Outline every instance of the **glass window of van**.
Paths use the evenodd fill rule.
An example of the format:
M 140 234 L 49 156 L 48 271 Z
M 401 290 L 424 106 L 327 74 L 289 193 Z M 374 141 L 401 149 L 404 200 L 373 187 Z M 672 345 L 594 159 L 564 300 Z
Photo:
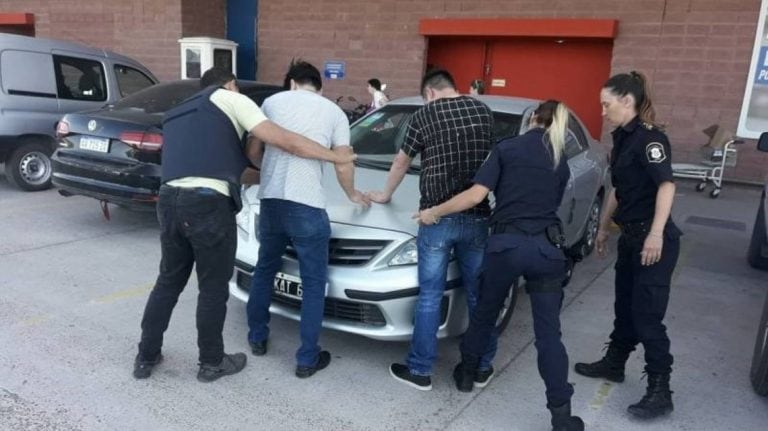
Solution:
M 150 78 L 140 71 L 131 67 L 117 64 L 119 65 L 115 65 L 115 73 L 118 86 L 121 96 L 124 97 L 150 86 L 155 83 Z
M 11 95 L 50 98 L 56 99 L 56 85 L 54 77 L 54 69 L 51 54 L 13 50 L 4 50 L 0 56 L 0 70 L 2 86 L 5 93 Z
M 106 101 L 107 97 L 106 84 L 104 69 L 101 62 L 79 58 L 58 55 L 54 55 L 54 68 L 56 77 L 58 96 L 63 99 L 90 101 Z

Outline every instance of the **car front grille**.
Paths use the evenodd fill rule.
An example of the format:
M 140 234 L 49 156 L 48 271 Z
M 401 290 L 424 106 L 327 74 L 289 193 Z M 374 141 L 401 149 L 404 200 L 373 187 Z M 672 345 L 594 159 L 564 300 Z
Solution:
M 333 298 L 326 297 L 324 307 L 324 316 L 327 317 L 356 322 L 372 326 L 386 326 L 386 321 L 379 307 L 373 304 L 363 303 Z M 301 307 L 301 301 L 296 299 L 272 293 L 272 302 L 278 304 L 292 308 L 299 311 Z M 239 289 L 245 292 L 250 292 L 252 276 L 242 271 L 237 271 L 237 285 Z
M 332 238 L 329 244 L 329 263 L 337 265 L 361 265 L 367 263 L 389 244 L 391 241 L 382 240 L 344 239 Z M 293 259 L 297 259 L 297 254 L 292 244 L 289 243 L 286 250 L 285 255 Z

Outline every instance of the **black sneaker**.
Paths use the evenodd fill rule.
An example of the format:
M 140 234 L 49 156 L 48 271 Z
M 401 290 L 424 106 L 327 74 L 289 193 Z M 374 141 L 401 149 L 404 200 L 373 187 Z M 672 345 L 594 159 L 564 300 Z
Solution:
M 265 340 L 258 342 L 249 341 L 249 344 L 251 348 L 252 354 L 256 356 L 264 356 L 267 352 L 267 341 L 265 338 Z
M 157 358 L 151 361 L 141 359 L 141 355 L 137 354 L 134 364 L 133 376 L 137 379 L 145 379 L 150 377 L 154 366 L 155 366 L 162 362 L 163 358 L 162 354 L 158 354 Z
M 495 373 L 493 366 L 486 370 L 478 370 L 475 374 L 474 381 L 473 383 L 475 388 L 483 388 L 488 385 Z
M 395 363 L 390 366 L 389 370 L 392 377 L 401 382 L 416 389 L 424 391 L 428 391 L 432 389 L 431 380 L 431 376 L 423 376 L 412 374 L 407 366 L 399 363 Z
M 296 368 L 295 375 L 300 378 L 306 378 L 310 377 L 319 371 L 327 367 L 331 361 L 331 354 L 327 351 L 321 351 L 318 355 L 318 361 L 316 365 L 312 367 L 297 366 Z
M 205 364 L 201 363 L 197 378 L 201 382 L 212 382 L 224 376 L 235 374 L 239 372 L 245 367 L 247 360 L 245 353 L 237 353 L 235 354 L 225 354 L 221 362 L 216 365 Z

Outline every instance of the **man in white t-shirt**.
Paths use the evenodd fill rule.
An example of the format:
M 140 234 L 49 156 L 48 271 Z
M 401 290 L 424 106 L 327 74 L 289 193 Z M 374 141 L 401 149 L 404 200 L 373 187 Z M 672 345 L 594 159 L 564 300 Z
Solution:
M 258 232 L 260 244 L 258 261 L 255 268 L 247 309 L 250 329 L 248 338 L 253 354 L 258 356 L 266 354 L 269 331 L 269 309 L 275 277 L 282 265 L 282 257 L 289 242 L 297 252 L 301 275 L 302 293 L 300 333 L 301 345 L 296 354 L 297 366 L 295 376 L 302 378 L 309 377 L 329 364 L 331 357 L 329 352 L 320 350 L 318 340 L 323 316 L 331 227 L 325 208 L 326 202 L 322 182 L 324 162 L 296 156 L 274 146 L 266 146 L 261 166 L 261 182 L 258 196 L 261 200 Z M 309 63 L 298 61 L 292 63 L 285 80 L 285 87 L 291 89 L 269 97 L 262 106 L 265 115 L 278 125 L 327 147 L 340 154 L 351 154 L 349 122 L 346 116 L 338 106 L 320 94 L 322 83 L 319 71 Z M 337 181 L 353 203 L 369 206 L 369 199 L 354 188 L 354 164 L 335 164 Z
M 201 80 L 201 91 L 165 113 L 163 125 L 162 183 L 157 210 L 160 223 L 162 256 L 159 276 L 149 296 L 141 323 L 142 333 L 133 373 L 136 379 L 149 378 L 153 368 L 162 361 L 161 346 L 173 309 L 195 266 L 198 283 L 197 325 L 200 368 L 197 377 L 200 382 L 209 382 L 241 371 L 247 362 L 245 353 L 228 354 L 224 352 L 222 329 L 225 320 L 229 281 L 233 271 L 236 246 L 235 212 L 239 202 L 240 177 L 249 162 L 259 162 L 261 147 L 250 142 L 244 147 L 241 139 L 246 132 L 298 157 L 320 159 L 351 167 L 354 156 L 349 152 L 342 154 L 280 127 L 267 119 L 255 102 L 239 93 L 234 74 L 222 68 L 213 68 L 205 73 Z

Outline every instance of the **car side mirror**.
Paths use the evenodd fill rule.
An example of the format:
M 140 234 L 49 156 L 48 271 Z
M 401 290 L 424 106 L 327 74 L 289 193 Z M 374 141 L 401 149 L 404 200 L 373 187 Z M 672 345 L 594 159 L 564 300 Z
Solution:
M 768 132 L 763 132 L 760 137 L 758 141 L 757 147 L 759 151 L 768 152 Z

